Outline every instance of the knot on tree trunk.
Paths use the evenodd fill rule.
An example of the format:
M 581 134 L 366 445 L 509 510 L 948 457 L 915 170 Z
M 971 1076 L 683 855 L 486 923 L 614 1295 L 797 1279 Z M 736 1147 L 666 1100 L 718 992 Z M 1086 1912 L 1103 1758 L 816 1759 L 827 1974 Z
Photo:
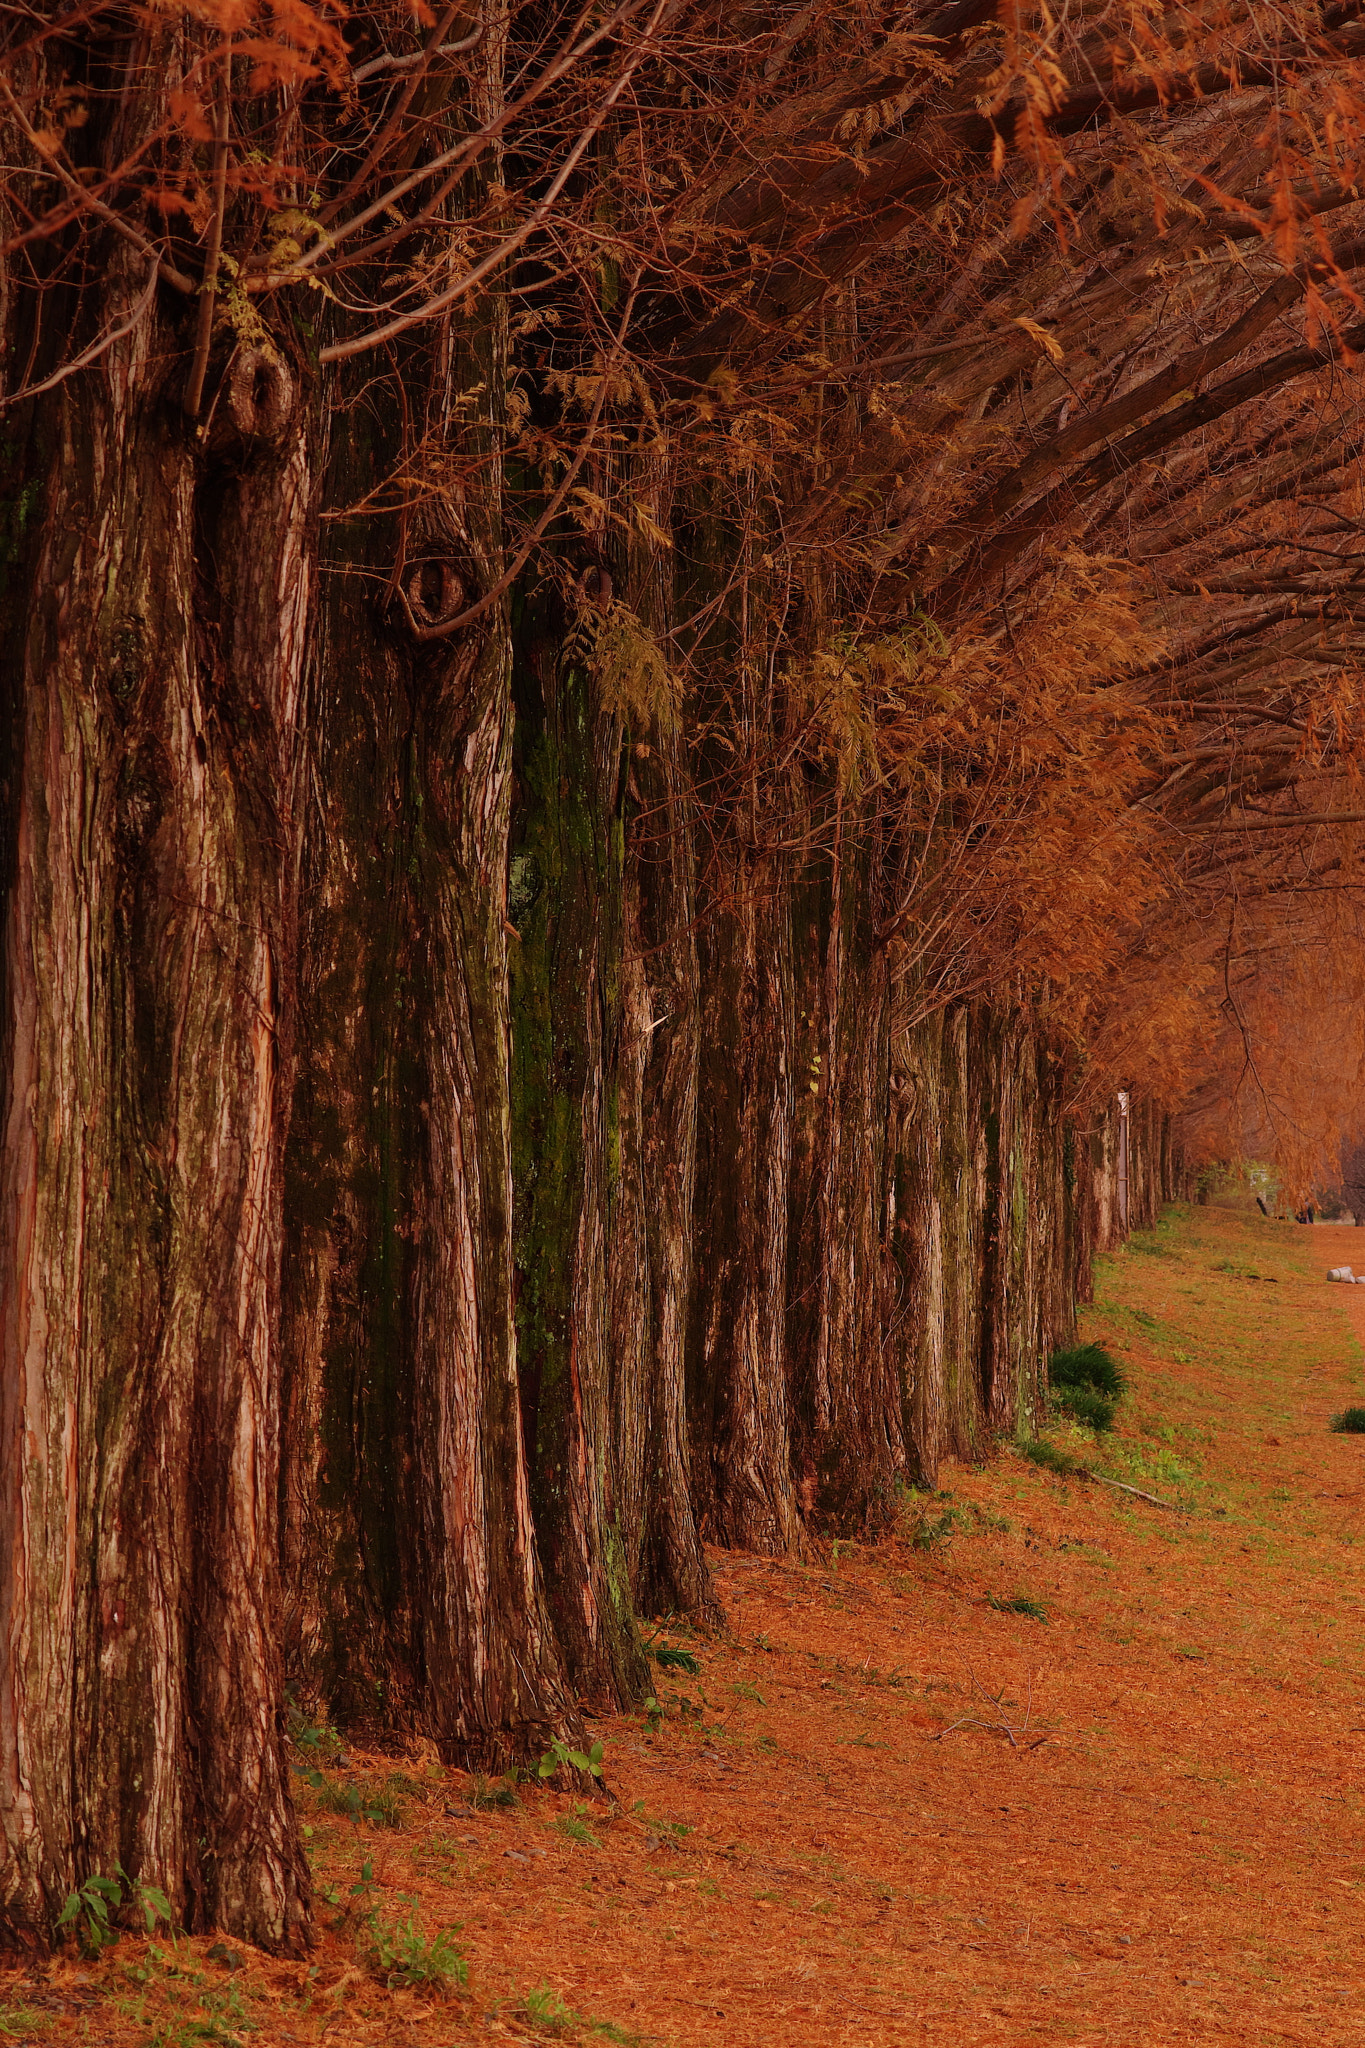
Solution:
M 466 594 L 464 583 L 449 559 L 422 561 L 411 566 L 407 572 L 404 587 L 408 607 L 415 621 L 421 626 L 438 625 L 450 619 L 464 607 Z
M 433 551 L 403 564 L 396 579 L 397 596 L 412 637 L 420 642 L 441 639 L 461 628 L 478 585 L 471 572 L 455 562 L 439 540 L 440 552 Z
M 233 437 L 250 446 L 277 443 L 293 415 L 295 388 L 289 369 L 277 352 L 259 347 L 242 347 L 234 356 L 228 376 L 224 398 L 225 421 Z

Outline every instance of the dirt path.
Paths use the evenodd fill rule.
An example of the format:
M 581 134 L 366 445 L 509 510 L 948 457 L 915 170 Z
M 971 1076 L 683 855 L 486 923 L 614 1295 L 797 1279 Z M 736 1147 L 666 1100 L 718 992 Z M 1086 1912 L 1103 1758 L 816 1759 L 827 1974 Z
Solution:
M 401 1829 L 378 1825 L 393 1759 L 331 1759 L 319 1788 L 304 1788 L 319 1884 L 353 1912 L 306 1966 L 210 1962 L 206 1943 L 123 1944 L 108 1957 L 0 1985 L 0 2041 L 410 2043 L 429 2048 L 494 2037 L 764 2047 L 1075 2042 L 1110 2048 L 1206 2043 L 1365 2043 L 1365 1970 L 1358 1938 L 1365 1873 L 1361 1592 L 1365 1553 L 1365 1438 L 1330 1434 L 1330 1415 L 1365 1398 L 1365 1292 L 1325 1284 L 1327 1265 L 1365 1260 L 1365 1235 L 1195 1209 L 1103 1263 L 1085 1329 L 1122 1355 L 1133 1386 L 1110 1444 L 1061 1428 L 1052 1438 L 1181 1512 L 1037 1469 L 1015 1454 L 945 1474 L 942 1494 L 908 1502 L 902 1538 L 793 1565 L 722 1555 L 714 1560 L 733 1628 L 728 1642 L 665 1635 L 698 1659 L 700 1672 L 659 1671 L 665 1719 L 597 1723 L 617 1812 L 532 1788 L 514 1808 L 471 1809 L 468 1780 L 412 1758 L 401 1764 Z M 375 1927 L 403 1926 L 426 1932 L 458 1921 L 470 1982 L 457 1998 L 383 1985 L 363 1962 Z M 372 1818 L 337 1817 L 353 1788 Z M 1046 1617 L 991 1604 L 1018 1598 Z

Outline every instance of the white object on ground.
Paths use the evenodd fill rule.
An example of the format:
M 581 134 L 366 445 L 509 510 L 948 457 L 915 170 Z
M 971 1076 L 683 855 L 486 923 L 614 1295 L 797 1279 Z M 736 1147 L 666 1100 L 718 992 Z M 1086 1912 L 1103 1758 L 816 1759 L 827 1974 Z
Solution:
M 1343 1282 L 1349 1284 L 1355 1284 L 1355 1277 L 1350 1266 L 1342 1266 L 1328 1270 L 1327 1277 L 1328 1281 Z

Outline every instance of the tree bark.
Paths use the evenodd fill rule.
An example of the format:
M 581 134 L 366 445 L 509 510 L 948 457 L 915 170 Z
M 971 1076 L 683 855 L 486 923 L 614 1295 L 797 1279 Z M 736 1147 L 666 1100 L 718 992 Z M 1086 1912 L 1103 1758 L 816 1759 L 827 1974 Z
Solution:
M 900 1375 L 887 1341 L 883 1210 L 889 1101 L 886 954 L 872 942 L 868 848 L 858 845 L 853 823 L 844 817 L 832 856 L 810 877 L 797 899 L 796 947 L 802 958 L 796 1128 L 787 1346 L 795 1422 L 793 1455 L 805 1513 L 815 1524 L 870 1534 L 886 1526 L 893 1513 L 895 1489 L 907 1472 Z
M 303 1940 L 308 1888 L 281 1748 L 275 1506 L 281 1167 L 290 1088 L 298 703 L 309 603 L 312 476 L 291 383 L 266 435 L 248 407 L 227 450 L 197 451 L 164 379 L 175 338 L 157 321 L 109 351 L 98 370 L 37 406 L 24 456 L 28 475 L 48 479 L 37 540 L 18 589 L 8 894 L 5 919 L 4 1134 L 0 1171 L 3 1376 L 0 1380 L 0 1746 L 3 1914 L 10 1935 L 45 1938 L 64 1895 L 86 1876 L 115 1869 L 165 1890 L 181 1916 L 279 1949 Z M 112 314 L 143 286 L 116 253 L 105 289 Z
M 505 901 L 511 786 L 510 638 L 505 610 L 493 609 L 470 634 L 414 645 L 401 603 L 376 608 L 397 552 L 407 605 L 441 606 L 456 575 L 463 589 L 488 588 L 501 572 L 494 400 L 459 410 L 460 430 L 494 467 L 490 491 L 456 520 L 337 522 L 340 563 L 368 559 L 372 574 L 329 578 L 312 712 L 306 915 L 302 947 L 302 1072 L 291 1168 L 291 1227 L 286 1295 L 290 1459 L 284 1495 L 293 1667 L 345 1720 L 423 1728 L 452 1760 L 489 1768 L 542 1754 L 552 1733 L 577 1727 L 539 1577 L 520 1415 L 514 1305 L 509 1003 Z M 328 488 L 337 513 L 364 497 L 397 454 L 371 427 L 359 376 Z M 432 408 L 445 413 L 443 374 L 487 390 L 499 340 L 493 331 L 435 377 Z
M 794 1080 L 792 1069 L 793 1011 L 789 877 L 786 856 L 759 854 L 730 840 L 719 847 L 701 920 L 702 1018 L 698 1127 L 697 1271 L 707 1276 L 693 1307 L 688 1394 L 694 1488 L 702 1531 L 719 1543 L 777 1555 L 800 1546 L 800 1520 L 792 1476 L 790 1408 L 785 1369 L 788 1228 Z
M 684 792 L 685 757 L 677 722 L 663 718 L 631 751 L 626 815 L 621 1023 L 617 1071 L 619 1162 L 610 1226 L 610 1269 L 613 1437 L 618 1515 L 636 1604 L 646 1614 L 681 1612 L 714 1624 L 721 1617 L 694 1514 L 688 1458 L 686 1343 L 695 1282 L 692 1245 L 696 1172 L 699 1039 L 699 968 L 696 943 L 692 818 Z
M 575 1688 L 597 1706 L 626 1706 L 647 1692 L 647 1669 L 634 1624 L 627 1554 L 612 1488 L 607 1229 L 620 1146 L 615 1074 L 621 1005 L 622 727 L 615 710 L 602 703 L 589 667 L 562 653 L 551 619 L 533 616 L 524 637 L 518 689 L 519 818 L 508 893 L 519 936 L 513 971 L 513 1092 L 522 1401 L 539 1551 L 555 1625 Z

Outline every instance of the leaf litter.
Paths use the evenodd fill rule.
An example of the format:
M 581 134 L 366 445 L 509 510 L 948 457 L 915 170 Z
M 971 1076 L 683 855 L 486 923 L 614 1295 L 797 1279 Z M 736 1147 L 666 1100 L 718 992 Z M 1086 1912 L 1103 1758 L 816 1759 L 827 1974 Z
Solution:
M 0 2040 L 184 2048 L 195 2042 L 437 2048 L 486 2039 L 674 2044 L 1087 2043 L 1103 2048 L 1365 2040 L 1365 1978 L 1355 1937 L 1365 1886 L 1359 1592 L 1365 1553 L 1365 1447 L 1329 1425 L 1365 1388 L 1365 1298 L 1324 1281 L 1357 1247 L 1357 1233 L 1201 1208 L 1182 1212 L 1099 1266 L 1082 1333 L 1121 1353 L 1133 1391 L 1104 1442 L 1070 1422 L 1047 1430 L 1072 1461 L 1139 1490 L 1125 1493 L 1003 1453 L 986 1466 L 946 1468 L 937 1497 L 907 1496 L 897 1533 L 873 1544 L 815 1545 L 804 1562 L 711 1553 L 730 1630 L 707 1638 L 672 1623 L 659 1633 L 687 1654 L 657 1665 L 655 1712 L 598 1719 L 606 1791 L 588 1800 L 534 1780 L 490 1785 L 414 1752 L 306 1758 L 297 1783 L 319 1902 L 319 1942 L 307 1959 L 287 1963 L 215 1938 L 128 1936 L 93 1960 L 68 1952 L 0 1975 Z M 1179 1518 L 1146 1503 L 1141 1493 L 1179 1498 Z M 1275 1289 L 1242 1284 L 1251 1266 Z

